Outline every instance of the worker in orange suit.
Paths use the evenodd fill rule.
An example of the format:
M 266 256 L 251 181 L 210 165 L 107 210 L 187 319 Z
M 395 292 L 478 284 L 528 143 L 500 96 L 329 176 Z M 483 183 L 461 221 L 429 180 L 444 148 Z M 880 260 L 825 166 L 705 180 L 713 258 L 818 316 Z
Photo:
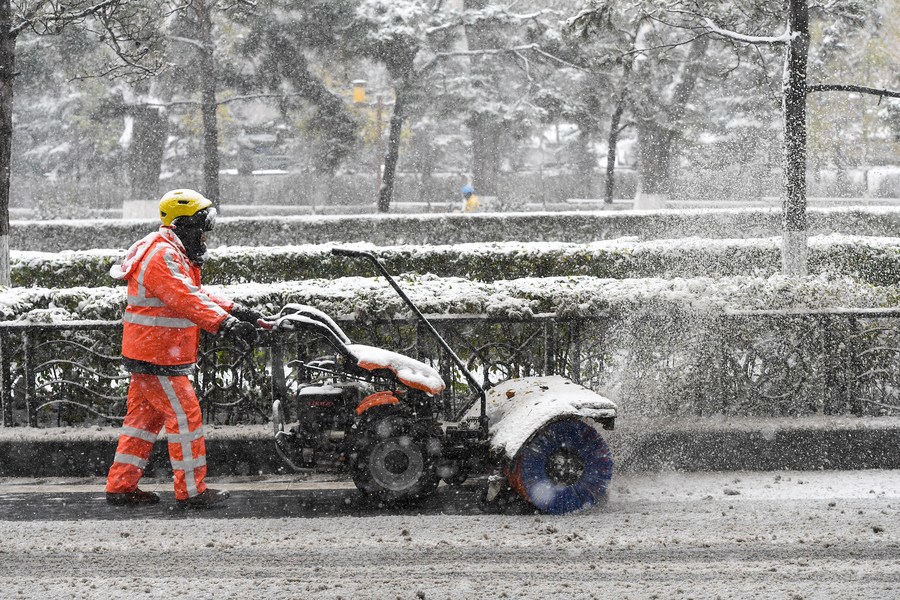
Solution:
M 138 485 L 160 430 L 165 425 L 173 473 L 176 502 L 182 508 L 207 508 L 222 505 L 229 492 L 208 488 L 204 482 L 206 474 L 206 453 L 200 406 L 190 379 L 196 363 L 201 329 L 213 334 L 221 334 L 243 344 L 252 344 L 257 336 L 255 323 L 262 317 L 259 313 L 213 294 L 201 286 L 201 269 L 206 253 L 206 240 L 215 223 L 216 210 L 209 200 L 194 190 L 180 189 L 168 192 L 159 203 L 161 228 L 132 245 L 121 265 L 114 265 L 109 272 L 114 278 L 127 280 L 127 304 L 123 319 L 122 353 L 124 366 L 131 374 L 126 413 L 114 460 L 107 476 L 106 499 L 112 505 L 142 505 L 160 502 L 157 493 L 139 490 Z

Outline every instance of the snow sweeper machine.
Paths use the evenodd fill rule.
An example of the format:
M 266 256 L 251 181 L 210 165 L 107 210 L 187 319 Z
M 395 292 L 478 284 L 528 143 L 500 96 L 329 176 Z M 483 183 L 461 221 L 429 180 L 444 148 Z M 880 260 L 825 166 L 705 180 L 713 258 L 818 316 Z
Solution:
M 462 401 L 453 406 L 441 398 L 449 392 L 439 371 L 425 362 L 388 350 L 354 343 L 330 316 L 315 308 L 297 304 L 286 305 L 271 321 L 275 341 L 271 347 L 273 419 L 276 448 L 282 459 L 294 470 L 322 469 L 348 471 L 360 492 L 376 501 L 390 503 L 416 501 L 434 492 L 441 481 L 451 485 L 461 485 L 468 477 L 487 476 L 485 498 L 490 500 L 503 490 L 514 490 L 539 511 L 557 514 L 594 506 L 605 501 L 612 470 L 610 451 L 599 430 L 613 428 L 618 409 L 612 401 L 559 375 L 514 378 L 489 386 L 483 385 L 411 300 L 377 258 L 370 252 L 333 248 L 333 255 L 370 261 L 416 317 L 466 383 Z M 297 341 L 297 360 L 287 360 L 283 341 L 293 334 Z

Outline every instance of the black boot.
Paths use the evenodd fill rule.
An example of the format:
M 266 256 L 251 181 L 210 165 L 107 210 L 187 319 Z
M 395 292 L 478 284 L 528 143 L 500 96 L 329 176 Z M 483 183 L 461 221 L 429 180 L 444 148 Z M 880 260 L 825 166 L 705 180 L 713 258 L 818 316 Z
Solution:
M 107 503 L 117 506 L 134 505 L 146 505 L 159 503 L 160 498 L 156 493 L 143 491 L 136 487 L 133 491 L 118 493 L 106 493 L 106 497 Z
M 208 488 L 201 493 L 185 500 L 177 500 L 177 503 L 180 508 L 194 508 L 203 509 L 222 506 L 230 495 L 229 491 L 223 490 L 217 490 Z

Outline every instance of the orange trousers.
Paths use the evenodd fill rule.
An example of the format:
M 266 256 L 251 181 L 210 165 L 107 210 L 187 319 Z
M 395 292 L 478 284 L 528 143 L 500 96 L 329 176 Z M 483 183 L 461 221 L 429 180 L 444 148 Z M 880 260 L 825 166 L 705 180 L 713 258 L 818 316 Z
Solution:
M 109 494 L 133 491 L 137 486 L 146 466 L 154 444 L 161 429 L 165 424 L 168 440 L 168 450 L 174 474 L 175 499 L 183 500 L 197 495 L 205 490 L 206 462 L 205 444 L 200 405 L 188 376 L 160 376 L 135 373 L 131 375 L 127 404 L 127 411 L 119 439 L 114 461 L 109 471 L 106 490 Z

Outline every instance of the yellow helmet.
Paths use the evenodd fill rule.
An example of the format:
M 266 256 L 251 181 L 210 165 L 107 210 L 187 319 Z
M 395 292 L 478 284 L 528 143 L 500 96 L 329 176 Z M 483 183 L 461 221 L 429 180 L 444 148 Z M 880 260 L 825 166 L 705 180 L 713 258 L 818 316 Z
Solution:
M 178 217 L 187 216 L 192 216 L 201 210 L 205 209 L 212 206 L 212 202 L 201 194 L 191 189 L 178 189 L 167 192 L 161 199 L 159 204 L 160 220 L 164 226 L 171 226 L 173 221 Z

